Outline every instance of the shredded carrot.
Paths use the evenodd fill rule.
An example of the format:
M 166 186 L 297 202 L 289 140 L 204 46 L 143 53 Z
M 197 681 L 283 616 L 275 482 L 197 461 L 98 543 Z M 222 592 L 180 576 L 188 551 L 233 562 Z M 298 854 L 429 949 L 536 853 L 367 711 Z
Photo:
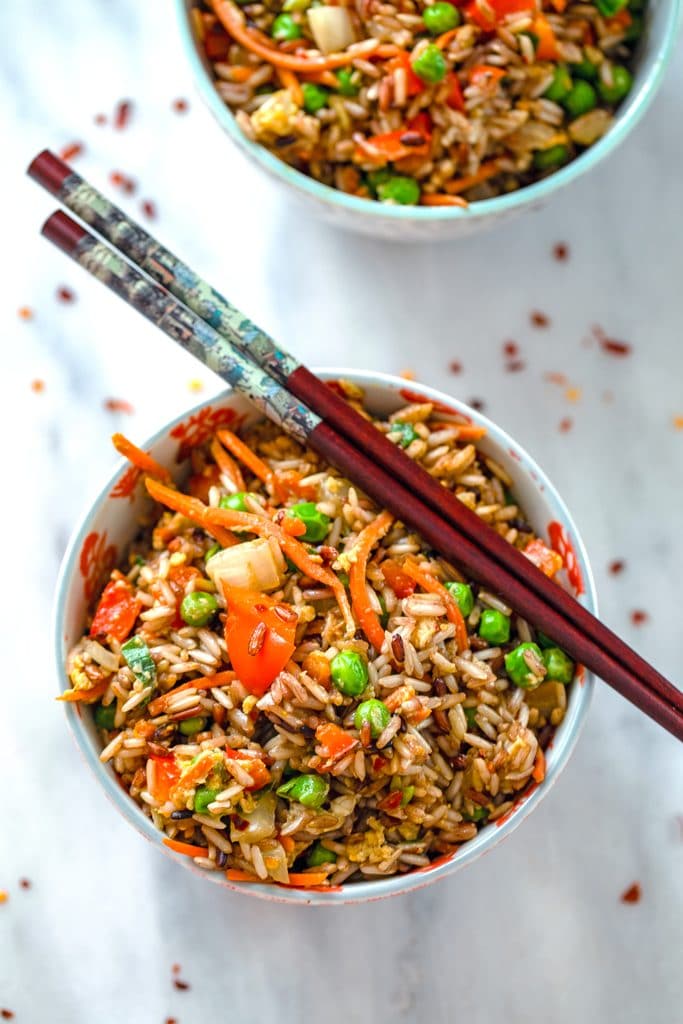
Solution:
M 404 572 L 417 582 L 427 591 L 441 597 L 445 604 L 447 617 L 455 625 L 456 633 L 456 641 L 460 652 L 469 648 L 469 641 L 464 619 L 457 603 L 447 589 L 437 578 L 427 571 L 422 569 L 413 559 L 408 558 L 402 566 Z
M 289 873 L 289 883 L 277 883 L 280 884 L 288 884 L 294 886 L 307 887 L 316 887 L 321 885 L 327 881 L 327 874 L 323 872 L 300 872 L 300 873 Z M 229 868 L 226 872 L 226 876 L 230 881 L 243 882 L 248 882 L 260 884 L 270 884 L 270 880 L 262 879 L 245 871 L 239 869 Z
M 296 844 L 290 835 L 286 835 L 278 837 L 280 843 L 287 854 L 291 854 L 295 849 Z
M 299 107 L 303 106 L 304 100 L 302 88 L 294 72 L 288 68 L 278 67 L 277 70 L 278 77 L 283 87 L 288 90 L 293 100 Z
M 230 79 L 232 82 L 239 83 L 245 83 L 249 81 L 254 72 L 255 68 L 244 65 L 230 65 L 229 69 Z
M 354 614 L 360 626 L 371 644 L 380 652 L 386 635 L 377 614 L 370 603 L 368 596 L 366 579 L 368 558 L 372 549 L 386 534 L 394 521 L 393 515 L 385 510 L 372 522 L 362 530 L 352 550 L 352 559 L 349 572 L 349 586 Z
M 478 170 L 473 174 L 459 178 L 452 179 L 443 186 L 446 192 L 453 194 L 459 193 L 487 180 L 496 175 L 499 171 L 499 160 L 492 160 L 481 164 Z
M 165 837 L 162 842 L 173 851 L 191 857 L 208 857 L 208 849 L 192 844 Z
M 551 4 L 554 9 L 557 13 L 563 13 L 567 5 L 568 0 L 551 0 Z
M 421 200 L 421 205 L 431 207 L 456 207 L 465 208 L 469 205 L 466 200 L 459 196 L 455 196 L 441 193 L 431 193 L 423 196 Z
M 532 773 L 532 778 L 539 784 L 545 779 L 545 758 L 543 750 L 539 747 L 536 756 Z
M 213 8 L 226 31 L 232 36 L 234 40 L 272 65 L 297 72 L 322 71 L 347 66 L 360 57 L 366 58 L 383 48 L 377 40 L 368 40 L 368 46 L 363 49 L 344 53 L 336 53 L 318 57 L 298 57 L 273 47 L 263 34 L 246 26 L 243 14 L 231 0 L 211 0 Z
M 230 509 L 210 508 L 197 499 L 180 493 L 148 477 L 145 484 L 151 496 L 167 507 L 186 516 L 212 532 L 219 528 L 233 529 L 242 527 L 262 537 L 273 537 L 278 543 L 285 555 L 306 575 L 332 589 L 345 621 L 347 635 L 352 636 L 356 628 L 344 587 L 336 575 L 312 559 L 303 545 L 293 537 L 289 536 L 281 527 L 266 517 Z
M 305 73 L 305 81 L 310 82 L 331 88 L 336 90 L 339 86 L 338 78 L 330 71 L 321 71 L 314 73 Z
M 294 537 L 302 537 L 307 531 L 306 524 L 300 519 L 296 518 L 293 516 L 286 515 L 282 520 L 281 526 L 287 535 Z
M 395 44 L 385 43 L 380 45 L 372 54 L 383 59 L 394 57 L 406 52 L 405 50 Z
M 262 879 L 258 877 L 240 869 L 230 868 L 226 872 L 227 879 L 231 881 L 244 882 L 249 882 L 265 884 L 269 884 L 268 880 Z
M 446 48 L 459 31 L 458 28 L 454 28 L 445 32 L 436 38 L 435 45 L 440 49 Z
M 105 681 L 89 689 L 79 689 L 73 688 L 62 692 L 56 699 L 65 702 L 77 702 L 91 703 L 101 698 L 106 691 L 109 685 L 109 681 Z
M 145 485 L 151 496 L 173 510 L 180 513 L 188 518 L 201 523 L 205 530 L 209 533 L 224 547 L 231 547 L 237 542 L 231 532 L 223 527 L 206 522 L 202 518 L 202 510 L 207 508 L 199 499 L 182 493 L 156 480 L 152 477 L 145 476 Z M 155 485 L 161 487 L 165 498 L 158 497 L 154 490 Z M 173 496 L 172 502 L 169 496 Z
M 538 43 L 536 49 L 536 58 L 539 60 L 547 60 L 554 61 L 559 60 L 560 56 L 557 39 L 553 29 L 548 19 L 544 15 L 538 14 L 532 23 L 531 30 L 538 38 Z
M 469 425 L 451 424 L 451 426 L 457 426 L 458 432 L 457 440 L 462 441 L 474 441 L 479 440 L 485 436 L 487 431 L 485 427 L 473 424 Z
M 246 485 L 241 471 L 238 465 L 225 450 L 220 443 L 217 437 L 214 437 L 211 442 L 210 451 L 213 458 L 222 473 L 230 479 L 238 491 L 246 491 Z
M 217 432 L 218 438 L 228 451 L 239 460 L 259 479 L 268 487 L 275 490 L 275 472 L 247 446 L 238 436 L 228 429 L 222 429 Z
M 169 472 L 147 453 L 141 450 L 121 433 L 114 433 L 112 437 L 112 441 L 117 451 L 143 472 L 168 484 L 173 482 Z

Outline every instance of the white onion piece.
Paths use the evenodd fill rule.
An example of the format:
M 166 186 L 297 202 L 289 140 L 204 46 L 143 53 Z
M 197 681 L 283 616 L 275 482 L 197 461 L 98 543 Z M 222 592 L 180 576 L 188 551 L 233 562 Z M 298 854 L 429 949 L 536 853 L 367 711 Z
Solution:
M 113 673 L 117 671 L 119 667 L 119 657 L 104 647 L 96 641 L 89 639 L 84 642 L 83 650 L 90 658 L 107 671 Z
M 248 822 L 247 828 L 238 829 L 231 823 L 231 841 L 236 842 L 254 843 L 274 836 L 276 831 L 275 826 L 275 818 L 276 800 L 274 795 L 270 792 L 263 795 L 258 801 L 254 811 L 245 814 L 239 813 L 239 817 L 244 821 Z
M 345 50 L 355 39 L 353 27 L 348 10 L 344 7 L 321 6 L 310 9 L 307 13 L 310 28 L 317 46 L 326 55 L 331 53 Z
M 274 539 L 258 538 L 220 551 L 206 563 L 206 570 L 218 590 L 219 594 L 223 593 L 222 585 L 234 588 L 257 590 L 261 592 L 267 592 L 279 589 L 285 578 L 286 564 L 280 548 Z

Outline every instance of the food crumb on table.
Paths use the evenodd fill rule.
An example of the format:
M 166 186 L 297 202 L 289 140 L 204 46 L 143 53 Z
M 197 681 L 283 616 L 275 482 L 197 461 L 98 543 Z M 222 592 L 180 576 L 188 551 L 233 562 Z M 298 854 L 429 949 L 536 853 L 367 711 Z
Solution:
M 622 903 L 633 904 L 638 902 L 641 900 L 642 892 L 639 882 L 635 882 L 621 894 L 620 899 Z
M 572 429 L 573 425 L 573 419 L 570 417 L 565 417 L 559 422 L 558 428 L 561 433 L 567 433 Z
M 189 110 L 189 102 L 184 98 L 180 97 L 175 99 L 172 103 L 172 110 L 176 113 L 180 114 L 185 113 Z
M 643 610 L 637 609 L 632 611 L 630 617 L 632 624 L 637 626 L 643 624 L 648 621 L 649 617 L 648 613 Z
M 582 396 L 582 392 L 580 388 L 576 387 L 568 387 L 565 391 L 565 397 L 568 401 L 572 403 L 576 403 L 580 401 Z
M 185 991 L 190 989 L 190 984 L 187 982 L 178 978 L 173 978 L 173 984 L 176 989 L 180 991 Z
M 31 381 L 31 389 L 34 393 L 39 394 L 45 391 L 45 381 L 41 379 L 37 378 Z
M 673 421 L 674 429 L 679 430 L 683 430 L 683 415 L 675 415 Z
M 548 315 L 538 310 L 532 310 L 530 314 L 530 321 L 532 326 L 539 328 L 544 328 L 550 325 L 551 321 Z
M 520 372 L 526 369 L 526 363 L 522 360 L 516 359 L 518 360 L 513 360 L 506 363 L 505 368 L 506 371 L 512 373 L 516 372 Z
M 157 209 L 155 203 L 151 200 L 146 199 L 141 202 L 141 209 L 144 215 L 149 219 L 156 219 L 157 215 Z
M 452 360 L 449 365 L 449 371 L 454 374 L 459 374 L 463 371 L 463 367 L 461 362 L 457 360 Z
M 552 249 L 554 259 L 559 262 L 566 262 L 569 258 L 569 248 L 567 244 L 562 242 L 557 242 Z
M 0 1009 L 0 1016 L 4 1020 L 12 1020 L 15 1016 L 14 1012 L 6 1008 L 2 1008 L 4 1009 Z
M 56 291 L 56 296 L 57 300 L 65 304 L 69 304 L 74 302 L 76 298 L 74 291 L 68 286 L 60 285 Z
M 31 881 L 27 878 L 24 877 L 19 880 L 19 884 L 22 889 L 26 890 L 31 889 L 32 885 Z
M 618 357 L 624 357 L 630 355 L 632 351 L 632 347 L 630 343 L 615 339 L 607 335 L 603 328 L 599 325 L 593 325 L 591 329 L 594 337 L 598 342 L 603 351 L 607 354 Z
M 83 143 L 76 141 L 66 145 L 60 150 L 59 155 L 62 160 L 67 161 L 71 160 L 79 156 L 84 152 L 85 148 Z
M 107 116 L 103 113 L 98 113 L 93 117 L 94 123 L 98 126 L 103 126 L 107 124 L 108 120 Z
M 120 187 L 125 194 L 132 195 L 135 191 L 137 186 L 135 180 L 131 177 L 118 170 L 115 170 L 110 173 L 109 178 L 111 184 L 117 187 Z
M 9 894 L 6 890 L 2 889 L 1 891 L 0 889 L 0 904 L 2 904 L 8 901 L 9 899 Z
M 509 340 L 503 343 L 503 351 L 505 356 L 510 357 L 516 357 L 519 353 L 519 346 L 515 341 Z
M 119 412 L 130 415 L 134 414 L 135 410 L 132 404 L 126 400 L 118 398 L 106 398 L 103 403 L 105 410 L 116 413 Z
M 616 559 L 609 563 L 608 570 L 612 575 L 617 575 L 623 572 L 625 568 L 625 561 L 621 559 Z
M 117 130 L 122 130 L 126 128 L 130 122 L 133 110 L 133 106 L 132 101 L 125 99 L 121 99 L 117 104 L 115 109 L 113 122 L 114 126 Z
M 18 309 L 17 313 L 19 318 L 20 319 L 28 322 L 34 318 L 34 312 L 29 306 L 23 306 Z

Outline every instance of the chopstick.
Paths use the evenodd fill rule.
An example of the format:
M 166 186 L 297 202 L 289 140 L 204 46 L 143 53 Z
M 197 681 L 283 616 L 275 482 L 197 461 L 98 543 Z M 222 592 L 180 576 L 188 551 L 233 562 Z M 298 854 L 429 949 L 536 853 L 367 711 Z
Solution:
M 683 694 L 561 587 L 557 586 L 503 537 L 483 524 L 480 518 L 380 432 L 251 321 L 189 267 L 48 149 L 36 156 L 27 172 L 151 277 L 225 337 L 238 352 L 252 360 L 331 427 L 382 466 L 476 546 L 484 548 L 488 557 L 501 565 L 597 645 L 603 648 L 669 703 L 683 712 Z M 485 570 L 469 569 L 476 579 L 486 580 Z
M 262 412 L 295 437 L 304 440 L 376 500 L 417 531 L 449 561 L 461 566 L 465 572 L 501 593 L 516 610 L 545 631 L 575 659 L 602 677 L 623 695 L 679 739 L 683 739 L 683 713 L 613 657 L 611 653 L 594 644 L 551 606 L 546 604 L 503 566 L 490 560 L 485 549 L 476 546 L 387 472 L 381 463 L 375 463 L 268 375 L 236 351 L 230 343 L 197 315 L 173 299 L 171 295 L 62 212 L 56 212 L 43 227 L 44 235 L 161 329 L 253 401 Z M 492 531 L 482 523 L 482 543 L 486 544 Z

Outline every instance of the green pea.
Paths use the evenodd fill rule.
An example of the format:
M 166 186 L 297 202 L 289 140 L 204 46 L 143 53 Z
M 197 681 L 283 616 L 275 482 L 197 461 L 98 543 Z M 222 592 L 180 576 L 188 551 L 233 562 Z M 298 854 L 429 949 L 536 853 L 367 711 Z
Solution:
M 300 38 L 302 33 L 300 27 L 290 13 L 281 13 L 274 19 L 271 30 L 271 37 L 278 41 L 288 41 Z
M 543 649 L 555 646 L 555 642 L 543 632 L 537 629 L 536 631 L 536 640 L 539 646 Z
M 377 185 L 376 192 L 381 202 L 391 202 L 401 205 L 416 205 L 420 197 L 420 187 L 414 179 L 406 176 L 391 176 L 385 181 Z
M 312 543 L 317 543 L 321 541 L 328 535 L 331 519 L 325 514 L 319 511 L 314 502 L 303 502 L 294 505 L 287 509 L 287 515 L 300 520 L 306 527 L 306 532 L 297 539 Z
M 222 550 L 221 544 L 215 543 L 208 549 L 204 557 L 206 562 Z
M 572 118 L 576 118 L 594 109 L 597 104 L 597 95 L 593 86 L 587 81 L 580 80 L 575 82 L 572 88 L 563 101 L 563 105 Z
M 328 101 L 328 93 L 326 89 L 313 83 L 306 82 L 301 85 L 304 102 L 304 108 L 308 113 L 313 114 L 325 107 Z
M 100 703 L 97 704 L 94 711 L 94 720 L 99 729 L 112 730 L 114 727 L 114 723 L 117 707 L 115 700 L 109 705 L 105 706 Z
M 474 598 L 470 585 L 456 581 L 449 581 L 445 583 L 445 587 L 454 598 L 462 615 L 466 617 L 470 615 L 474 606 Z
M 544 656 L 536 643 L 525 642 L 519 645 L 505 656 L 505 668 L 510 679 L 519 687 L 526 689 L 534 689 L 541 681 L 530 670 L 525 659 L 526 652 L 531 651 L 542 661 Z
M 562 64 L 558 64 L 554 70 L 552 82 L 543 95 L 548 99 L 554 102 L 558 102 L 562 101 L 572 88 L 572 79 L 566 66 Z
M 245 500 L 247 492 L 238 492 L 228 495 L 224 495 L 220 498 L 219 507 L 225 509 L 230 509 L 244 512 L 248 510 Z
M 360 654 L 351 650 L 343 650 L 334 656 L 330 664 L 330 668 L 332 679 L 336 687 L 343 693 L 349 696 L 359 696 L 366 687 L 369 679 L 366 663 Z
M 329 791 L 329 784 L 318 774 L 302 774 L 294 777 L 282 785 L 277 790 L 277 795 L 300 803 L 306 807 L 316 809 L 323 804 Z
M 624 37 L 625 42 L 632 43 L 637 41 L 642 34 L 644 26 L 644 20 L 642 16 L 634 13 L 630 24 L 627 28 Z
M 430 43 L 411 61 L 412 70 L 421 80 L 428 84 L 435 84 L 443 80 L 447 72 L 447 64 L 442 52 L 436 44 Z
M 643 12 L 647 5 L 648 0 L 629 0 L 628 9 L 633 12 Z
M 220 790 L 201 785 L 196 788 L 193 805 L 194 811 L 201 814 L 208 814 L 208 805 L 213 802 L 219 794 Z
M 337 862 L 337 854 L 332 851 L 325 848 L 320 841 L 316 841 L 309 849 L 307 857 L 307 865 L 310 867 L 316 867 L 331 863 Z
M 218 609 L 218 603 L 216 598 L 213 594 L 202 591 L 193 591 L 186 595 L 181 602 L 180 611 L 181 618 L 188 625 L 196 627 L 205 626 L 212 618 Z
M 400 806 L 405 807 L 413 799 L 415 791 L 415 787 L 413 785 L 409 785 L 404 788 Z
M 601 78 L 598 84 L 598 91 L 603 101 L 610 104 L 615 104 L 621 101 L 629 92 L 632 86 L 633 81 L 632 76 L 628 69 L 621 65 L 614 65 L 612 68 L 612 85 L 607 85 Z
M 180 723 L 179 728 L 181 733 L 186 736 L 190 736 L 195 735 L 205 729 L 207 724 L 207 718 L 195 716 L 184 720 Z
M 600 13 L 606 18 L 611 18 L 613 17 L 628 4 L 628 0 L 595 0 L 595 4 Z
M 481 637 L 491 643 L 499 644 L 508 642 L 510 635 L 510 618 L 496 609 L 487 609 L 483 611 L 480 619 L 478 632 Z
M 545 170 L 559 165 L 566 162 L 570 155 L 568 147 L 562 144 L 558 144 L 543 150 L 539 150 L 534 153 L 533 162 L 536 169 L 541 170 Z
M 474 808 L 472 812 L 467 812 L 463 811 L 462 814 L 463 818 L 472 822 L 487 821 L 490 812 L 485 808 L 480 806 Z
M 557 647 L 550 647 L 544 651 L 542 656 L 547 672 L 546 679 L 556 681 L 566 685 L 572 682 L 574 675 L 575 668 L 574 663 L 564 651 Z
M 595 81 L 598 76 L 598 67 L 584 55 L 583 61 L 571 64 L 570 69 L 573 76 L 588 81 Z
M 343 97 L 353 97 L 359 94 L 361 83 L 361 77 L 360 72 L 350 67 L 344 67 L 339 70 L 336 75 L 338 83 L 337 90 Z
M 428 31 L 433 35 L 437 35 L 450 30 L 458 26 L 461 21 L 461 16 L 459 10 L 450 3 L 442 2 L 439 1 L 426 8 L 423 12 L 423 21 Z
M 366 724 L 369 725 L 372 738 L 377 738 L 390 722 L 391 718 L 391 712 L 382 701 L 375 699 L 370 699 L 360 704 L 356 710 L 354 716 L 354 725 L 360 731 Z
M 373 193 L 377 194 L 379 187 L 392 179 L 393 175 L 387 168 L 379 168 L 379 169 L 372 171 L 367 174 L 367 182 Z
M 468 730 L 470 732 L 477 727 L 476 719 L 477 711 L 477 707 L 467 707 L 463 709 L 466 718 Z
M 412 423 L 396 420 L 391 426 L 390 434 L 397 436 L 397 443 L 401 448 L 405 449 L 415 440 L 420 438 Z

